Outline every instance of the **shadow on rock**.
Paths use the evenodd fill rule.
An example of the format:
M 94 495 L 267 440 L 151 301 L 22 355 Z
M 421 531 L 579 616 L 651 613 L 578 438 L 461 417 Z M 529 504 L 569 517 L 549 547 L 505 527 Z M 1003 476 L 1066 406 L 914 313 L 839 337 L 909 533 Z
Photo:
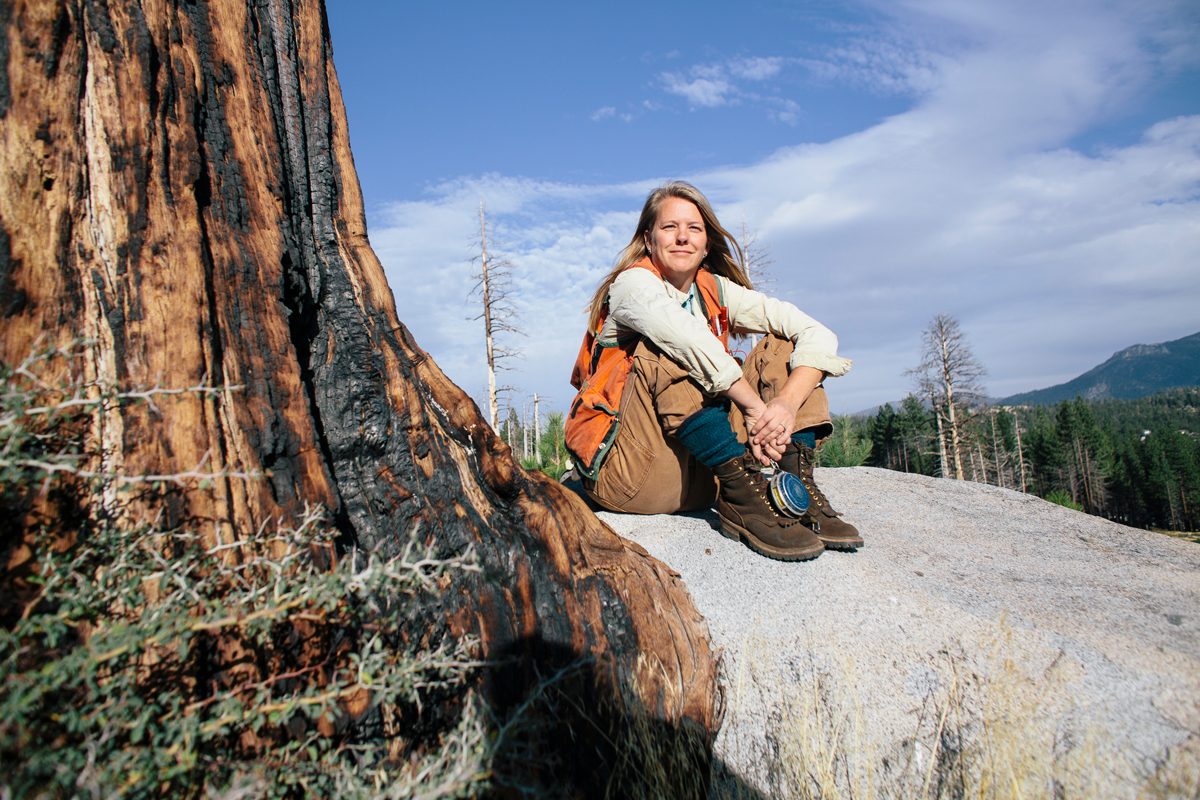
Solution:
M 582 660 L 572 649 L 539 639 L 526 639 L 497 654 L 483 678 L 483 688 L 499 731 L 494 769 L 496 785 L 489 797 L 499 798 L 558 797 L 569 798 L 708 798 L 712 765 L 712 739 L 701 725 L 691 720 L 667 721 L 648 712 L 631 692 L 614 690 L 610 673 L 593 660 Z M 748 787 L 727 796 L 756 800 L 762 796 Z

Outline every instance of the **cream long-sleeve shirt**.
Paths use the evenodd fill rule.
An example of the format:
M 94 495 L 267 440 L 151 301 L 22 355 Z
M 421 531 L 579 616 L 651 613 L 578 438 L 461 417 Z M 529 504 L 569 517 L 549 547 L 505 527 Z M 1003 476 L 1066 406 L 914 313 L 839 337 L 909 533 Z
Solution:
M 686 369 L 705 391 L 714 394 L 725 391 L 742 376 L 742 369 L 711 332 L 697 302 L 690 311 L 682 307 L 689 297 L 646 269 L 627 269 L 616 278 L 609 291 L 609 313 L 598 339 L 608 345 L 632 331 L 645 336 Z M 844 374 L 851 368 L 852 361 L 837 356 L 837 338 L 832 332 L 792 304 L 740 286 L 716 275 L 727 308 L 731 327 L 738 332 L 773 334 L 789 339 L 794 345 L 790 367 L 811 366 L 836 377 Z

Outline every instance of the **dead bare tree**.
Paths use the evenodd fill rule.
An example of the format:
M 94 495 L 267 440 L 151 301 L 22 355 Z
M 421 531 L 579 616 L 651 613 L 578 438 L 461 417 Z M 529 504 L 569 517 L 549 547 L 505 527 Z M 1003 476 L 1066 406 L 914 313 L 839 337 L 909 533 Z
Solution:
M 738 244 L 743 252 L 745 268 L 747 276 L 756 290 L 769 294 L 773 293 L 773 287 L 776 282 L 773 272 L 768 268 L 774 263 L 769 245 L 760 244 L 760 231 L 748 229 L 746 218 L 743 217 Z
M 919 392 L 929 400 L 937 416 L 942 453 L 942 474 L 945 478 L 949 466 L 948 459 L 952 459 L 954 466 L 954 478 L 964 480 L 963 461 L 961 451 L 966 410 L 973 404 L 980 402 L 985 395 L 981 381 L 987 371 L 975 358 L 957 320 L 941 312 L 930 323 L 922 335 L 922 361 L 917 367 L 903 374 L 916 376 Z
M 1021 428 L 1019 419 L 1015 407 L 1011 411 L 1013 417 L 1016 440 L 1018 460 L 1020 472 L 1020 489 L 1022 493 L 1026 492 L 1026 475 L 1021 438 Z
M 498 428 L 498 394 L 512 387 L 497 387 L 496 370 L 504 368 L 502 360 L 522 356 L 519 350 L 498 345 L 497 336 L 504 333 L 524 335 L 517 323 L 518 313 L 511 296 L 512 286 L 512 263 L 495 252 L 496 244 L 487 220 L 484 203 L 481 199 L 479 209 L 480 235 L 472 244 L 479 248 L 479 254 L 471 260 L 479 263 L 479 271 L 471 277 L 476 281 L 471 294 L 483 307 L 480 315 L 473 319 L 484 319 L 488 375 L 488 401 L 489 421 L 493 429 Z M 489 244 L 493 250 L 489 254 Z
M 990 415 L 990 419 L 992 438 L 992 447 L 997 479 L 997 486 L 1004 487 L 1003 472 L 1003 463 L 1001 457 L 998 438 L 996 430 L 996 411 L 993 409 Z

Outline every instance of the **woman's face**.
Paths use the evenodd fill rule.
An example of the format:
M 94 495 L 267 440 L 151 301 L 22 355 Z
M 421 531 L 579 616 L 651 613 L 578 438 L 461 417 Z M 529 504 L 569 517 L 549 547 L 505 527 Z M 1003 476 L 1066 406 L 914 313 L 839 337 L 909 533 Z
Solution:
M 687 291 L 708 251 L 706 226 L 696 205 L 682 198 L 670 197 L 661 205 L 656 221 L 645 237 L 652 261 L 663 277 L 680 291 Z

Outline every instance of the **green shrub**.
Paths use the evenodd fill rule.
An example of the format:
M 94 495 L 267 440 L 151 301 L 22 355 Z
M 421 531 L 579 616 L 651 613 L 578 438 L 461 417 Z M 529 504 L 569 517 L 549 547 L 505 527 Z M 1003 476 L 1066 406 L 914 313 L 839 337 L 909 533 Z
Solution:
M 1084 507 L 1073 500 L 1068 492 L 1060 489 L 1056 489 L 1049 492 L 1044 499 L 1055 504 L 1078 511 L 1084 511 Z
M 818 451 L 818 464 L 824 467 L 849 467 L 862 465 L 870 456 L 873 446 L 865 423 L 856 418 L 845 415 L 834 417 L 833 426 L 834 430 L 832 436 L 823 443 Z
M 565 413 L 561 411 L 552 411 L 547 414 L 546 426 L 541 435 L 540 447 L 543 464 L 553 465 L 559 475 L 553 475 L 556 479 L 565 470 L 564 465 L 571 460 L 565 444 Z
M 534 471 L 541 471 L 549 477 L 558 481 L 567 470 L 566 463 L 556 463 L 544 460 L 540 463 L 534 458 L 530 457 L 521 459 L 522 466 L 527 470 Z

